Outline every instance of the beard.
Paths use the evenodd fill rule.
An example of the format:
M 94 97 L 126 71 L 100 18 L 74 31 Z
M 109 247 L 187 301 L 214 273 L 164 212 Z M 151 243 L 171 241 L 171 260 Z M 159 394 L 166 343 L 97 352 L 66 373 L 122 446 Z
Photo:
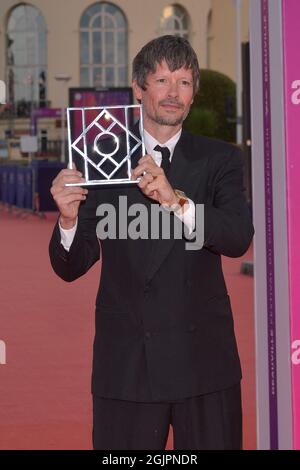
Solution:
M 184 112 L 183 111 L 181 115 L 174 116 L 170 115 L 170 116 L 161 115 L 158 110 L 157 112 L 152 114 L 148 114 L 148 116 L 151 120 L 160 125 L 165 126 L 177 126 L 183 123 L 187 116 L 189 112 L 189 108 L 188 110 Z M 169 104 L 178 106 L 180 108 L 184 109 L 184 106 L 180 103 L 174 100 L 166 100 L 159 102 L 159 105 Z
M 165 117 L 157 115 L 154 116 L 151 116 L 151 119 L 156 123 L 163 126 L 177 126 L 180 124 L 182 124 L 185 118 L 184 114 L 178 117 Z

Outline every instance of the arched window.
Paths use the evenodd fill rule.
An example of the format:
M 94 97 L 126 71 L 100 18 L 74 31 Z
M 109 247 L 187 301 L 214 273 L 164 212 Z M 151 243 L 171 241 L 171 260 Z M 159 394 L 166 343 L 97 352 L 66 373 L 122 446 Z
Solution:
M 43 16 L 38 9 L 30 5 L 22 4 L 14 8 L 10 13 L 7 24 L 6 45 L 6 61 L 7 69 L 8 99 L 14 106 L 15 111 L 19 115 L 30 115 L 30 112 L 33 107 L 42 107 L 46 105 L 47 93 L 47 35 L 46 24 Z
M 188 15 L 185 9 L 179 5 L 171 5 L 164 8 L 160 20 L 160 34 L 168 34 L 183 37 L 188 39 L 189 35 L 189 20 Z
M 127 49 L 127 22 L 125 17 L 121 10 L 113 4 L 104 2 L 100 2 L 92 5 L 85 10 L 81 18 L 80 25 L 80 80 L 81 86 L 111 87 L 126 86 L 128 82 Z

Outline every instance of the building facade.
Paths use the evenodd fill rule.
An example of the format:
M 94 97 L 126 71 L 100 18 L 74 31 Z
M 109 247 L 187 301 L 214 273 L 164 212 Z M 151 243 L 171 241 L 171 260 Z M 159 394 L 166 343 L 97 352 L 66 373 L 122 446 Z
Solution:
M 94 2 L 90 0 L 34 0 L 29 3 L 19 3 L 14 0 L 0 0 L 0 79 L 6 83 L 7 101 L 13 104 L 15 116 L 25 119 L 24 123 L 18 121 L 19 128 L 26 127 L 31 108 L 46 107 L 58 108 L 67 105 L 67 88 L 81 86 L 114 87 L 131 85 L 131 63 L 138 50 L 149 40 L 162 34 L 177 34 L 188 38 L 198 55 L 201 68 L 210 68 L 221 72 L 236 80 L 236 55 L 235 0 L 184 0 L 174 4 L 164 0 L 122 0 Z M 241 42 L 248 40 L 248 0 L 240 0 L 242 7 L 241 11 L 242 27 Z M 2 115 L 1 135 L 7 123 L 3 122 Z

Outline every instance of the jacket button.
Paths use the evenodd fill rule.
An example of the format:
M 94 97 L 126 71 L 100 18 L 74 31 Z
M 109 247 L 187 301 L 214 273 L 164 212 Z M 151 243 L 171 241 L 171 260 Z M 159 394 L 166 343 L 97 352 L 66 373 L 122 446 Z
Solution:
M 149 331 L 145 333 L 145 337 L 146 339 L 150 339 L 151 338 L 151 334 Z
M 149 283 L 145 285 L 144 289 L 144 293 L 148 293 L 150 290 L 150 284 Z

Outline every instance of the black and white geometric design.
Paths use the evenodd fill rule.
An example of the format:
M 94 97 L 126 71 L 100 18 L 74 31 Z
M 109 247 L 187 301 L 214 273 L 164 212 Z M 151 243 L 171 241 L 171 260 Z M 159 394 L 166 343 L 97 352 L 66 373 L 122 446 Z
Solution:
M 78 155 L 83 158 L 84 168 L 84 177 L 86 181 L 85 185 L 125 184 L 138 182 L 131 180 L 131 157 L 140 147 L 143 155 L 145 154 L 145 149 L 143 136 L 135 135 L 129 125 L 130 121 L 129 114 L 135 111 L 139 114 L 140 125 L 140 129 L 143 129 L 142 105 L 131 105 L 129 106 L 116 106 L 81 108 L 67 108 L 68 130 L 69 158 L 69 168 L 73 168 L 73 156 Z M 80 134 L 74 137 L 74 129 L 71 128 L 71 123 L 74 122 L 72 113 L 80 113 Z M 117 178 L 113 176 L 123 167 L 126 167 L 126 172 L 127 177 Z M 120 135 L 122 134 L 123 142 L 126 138 L 126 143 L 120 147 Z M 103 147 L 103 142 L 111 144 L 109 149 Z M 68 184 L 68 186 L 83 185 L 84 184 Z M 89 178 L 92 170 L 93 178 Z M 90 118 L 91 114 L 93 117 L 92 121 Z M 119 119 L 121 114 L 123 119 Z

